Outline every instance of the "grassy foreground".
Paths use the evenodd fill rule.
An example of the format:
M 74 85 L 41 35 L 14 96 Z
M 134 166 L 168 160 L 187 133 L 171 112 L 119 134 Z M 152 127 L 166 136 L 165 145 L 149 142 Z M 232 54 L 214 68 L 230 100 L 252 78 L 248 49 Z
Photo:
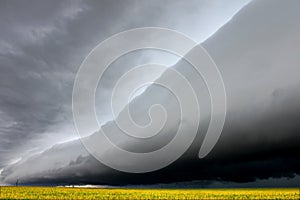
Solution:
M 102 189 L 80 188 L 42 187 L 1 187 L 0 199 L 299 199 L 299 189 L 297 188 L 264 189 Z

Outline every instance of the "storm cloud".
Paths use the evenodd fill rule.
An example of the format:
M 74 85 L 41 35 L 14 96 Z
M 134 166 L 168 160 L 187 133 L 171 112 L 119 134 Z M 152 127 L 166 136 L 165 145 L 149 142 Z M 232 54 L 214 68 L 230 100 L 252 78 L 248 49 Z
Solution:
M 299 152 L 300 86 L 299 52 L 300 48 L 299 1 L 265 1 L 254 1 L 247 5 L 214 34 L 202 43 L 218 66 L 224 80 L 227 96 L 227 115 L 224 129 L 218 143 L 210 154 L 202 160 L 197 157 L 208 123 L 209 116 L 208 97 L 205 85 L 201 78 L 187 62 L 181 60 L 173 66 L 190 80 L 192 80 L 204 107 L 204 118 L 194 143 L 182 157 L 170 166 L 155 172 L 140 174 L 132 174 L 115 171 L 103 165 L 89 154 L 78 140 L 57 144 L 47 150 L 32 156 L 28 152 L 32 146 L 40 149 L 48 142 L 41 144 L 41 137 L 44 141 L 50 129 L 56 142 L 71 138 L 74 131 L 72 124 L 70 104 L 71 90 L 76 70 L 84 56 L 98 41 L 115 32 L 140 25 L 146 19 L 150 20 L 147 26 L 171 24 L 168 20 L 153 19 L 146 14 L 136 23 L 133 16 L 126 27 L 114 26 L 115 22 L 121 23 L 122 14 L 127 17 L 129 12 L 115 5 L 103 2 L 99 6 L 79 2 L 68 12 L 69 6 L 63 3 L 55 3 L 57 14 L 44 13 L 52 28 L 42 26 L 43 19 L 27 19 L 42 28 L 29 31 L 29 35 L 22 34 L 16 47 L 9 42 L 4 43 L 7 47 L 1 49 L 1 63 L 4 67 L 1 80 L 8 87 L 1 87 L 1 130 L 2 138 L 1 143 L 2 181 L 13 184 L 17 178 L 26 183 L 85 184 L 111 184 L 115 185 L 164 183 L 201 180 L 210 182 L 221 181 L 244 183 L 267 179 L 276 182 L 276 178 L 292 178 L 300 174 Z M 139 118 L 147 106 L 156 101 L 171 107 L 174 100 L 158 88 L 151 86 L 133 102 L 134 115 Z M 172 129 L 163 130 L 167 136 L 154 139 L 156 146 L 124 141 L 121 145 L 124 149 L 157 148 L 169 140 L 173 133 Z M 90 20 L 102 8 L 104 14 L 110 8 L 119 15 L 109 20 L 103 19 L 105 33 Z M 17 163 L 9 164 L 9 160 L 14 156 L 20 154 L 21 150 L 17 148 L 24 140 L 26 144 L 20 146 L 29 154 Z M 102 128 L 111 131 L 111 139 L 119 137 L 113 121 L 108 121 Z M 16 77 L 19 82 L 9 86 L 11 77 Z M 142 12 L 144 5 L 135 4 L 137 12 Z M 160 18 L 167 19 L 174 15 L 167 12 Z M 7 37 L 11 37 L 12 26 L 8 26 Z M 175 2 L 172 11 L 180 6 Z M 160 78 L 168 75 L 168 69 Z M 285 185 L 295 186 L 293 181 Z M 51 52 L 43 52 L 44 47 Z M 183 27 L 176 24 L 173 28 Z M 206 38 L 198 37 L 201 42 Z M 42 41 L 33 41 L 45 37 Z M 76 40 L 76 35 L 83 40 Z M 11 68 L 12 64 L 20 67 Z M 6 12 L 11 4 L 7 4 Z M 196 4 L 191 3 L 190 8 Z
M 0 9 L 0 60 L 1 69 L 0 78 L 0 119 L 1 137 L 0 146 L 1 168 L 18 160 L 44 150 L 52 145 L 77 138 L 73 123 L 71 110 L 72 90 L 75 75 L 81 63 L 87 54 L 100 42 L 113 34 L 132 28 L 144 26 L 160 26 L 179 30 L 199 41 L 203 41 L 224 23 L 248 1 L 234 1 L 230 4 L 205 2 L 199 5 L 196 1 L 192 1 L 187 5 L 180 1 L 164 2 L 169 5 L 165 8 L 160 1 L 98 1 L 59 1 L 43 2 L 30 0 L 25 2 L 11 1 L 2 1 Z M 106 92 L 123 71 L 118 69 L 108 72 L 106 83 L 97 98 L 99 108 L 103 111 L 99 117 L 100 122 L 111 120 L 111 116 L 107 109 Z M 136 64 L 142 63 L 154 57 L 159 61 L 170 65 L 169 59 L 152 55 L 136 56 L 140 61 L 125 60 L 130 66 L 130 62 Z M 185 22 L 190 22 L 199 27 L 197 34 L 193 28 Z

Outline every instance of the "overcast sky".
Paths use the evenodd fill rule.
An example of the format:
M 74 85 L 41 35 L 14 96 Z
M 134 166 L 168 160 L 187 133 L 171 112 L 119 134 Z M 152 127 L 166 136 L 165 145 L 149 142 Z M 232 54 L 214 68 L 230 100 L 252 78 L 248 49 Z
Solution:
M 214 1 L 117 1 L 29 1 L 1 1 L 0 13 L 0 168 L 5 182 L 12 183 L 19 177 L 23 177 L 24 182 L 48 183 L 48 182 L 83 183 L 133 184 L 156 183 L 155 178 L 165 175 L 156 182 L 190 181 L 194 180 L 250 182 L 259 179 L 295 177 L 299 172 L 299 128 L 298 124 L 300 108 L 299 99 L 299 62 L 300 42 L 298 36 L 300 32 L 298 10 L 299 2 L 295 0 L 283 1 L 255 1 L 248 4 L 250 0 Z M 224 79 L 228 97 L 228 114 L 220 142 L 207 160 L 199 161 L 193 158 L 193 149 L 176 165 L 155 173 L 150 179 L 147 175 L 133 176 L 113 171 L 100 164 L 90 156 L 78 141 L 74 126 L 71 107 L 73 85 L 76 73 L 82 61 L 97 44 L 113 34 L 132 28 L 145 26 L 158 26 L 177 30 L 187 35 L 197 42 L 202 43 L 219 67 Z M 111 68 L 96 93 L 98 117 L 101 125 L 112 119 L 107 96 L 116 81 L 129 67 L 151 61 L 162 63 L 168 66 L 173 66 L 194 81 L 193 72 L 183 60 L 178 62 L 178 57 L 164 53 L 149 50 L 120 58 Z M 203 136 L 199 136 L 194 145 L 198 151 Z M 160 96 L 157 100 L 163 103 L 172 101 Z M 109 130 L 116 130 L 109 122 L 105 127 Z M 157 146 L 169 139 L 155 141 Z M 125 143 L 124 148 L 130 149 L 132 144 Z M 151 74 L 154 80 L 161 74 Z M 141 98 L 150 99 L 146 92 Z M 26 169 L 34 169 L 25 176 Z M 86 172 L 95 169 L 95 174 Z M 79 170 L 79 176 L 73 175 Z M 293 185 L 289 181 L 285 185 Z M 158 89 L 155 94 L 161 94 Z M 144 182 L 144 176 L 149 180 Z M 44 171 L 51 171 L 50 175 Z M 190 171 L 186 175 L 183 171 Z M 225 166 L 222 170 L 219 165 Z M 272 166 L 272 170 L 266 166 Z

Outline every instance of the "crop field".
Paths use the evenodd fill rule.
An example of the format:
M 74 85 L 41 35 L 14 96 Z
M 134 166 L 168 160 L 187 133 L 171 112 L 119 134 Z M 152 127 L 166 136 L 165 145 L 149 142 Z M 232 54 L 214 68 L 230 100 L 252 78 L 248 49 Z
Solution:
M 53 187 L 12 187 L 1 187 L 0 199 L 299 199 L 299 189 L 297 188 L 264 189 L 114 189 L 105 189 L 99 188 L 95 189 L 91 188 L 75 188 Z

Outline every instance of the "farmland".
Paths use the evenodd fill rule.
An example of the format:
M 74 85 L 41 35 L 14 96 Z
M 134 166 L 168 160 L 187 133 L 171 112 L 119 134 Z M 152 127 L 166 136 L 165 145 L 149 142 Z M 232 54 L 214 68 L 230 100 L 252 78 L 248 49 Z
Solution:
M 54 187 L 12 187 L 1 187 L 0 199 L 299 199 L 299 189 L 297 188 L 264 189 L 130 189 L 112 188 L 108 189 L 98 188 L 76 188 Z

